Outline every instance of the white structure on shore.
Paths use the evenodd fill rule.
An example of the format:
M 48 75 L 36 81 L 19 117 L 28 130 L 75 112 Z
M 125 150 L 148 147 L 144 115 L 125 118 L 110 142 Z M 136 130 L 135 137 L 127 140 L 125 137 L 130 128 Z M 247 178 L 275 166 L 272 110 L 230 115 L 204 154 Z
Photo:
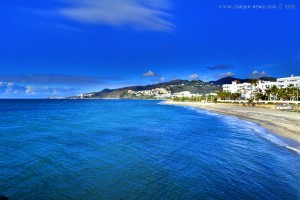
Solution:
M 164 88 L 155 88 L 155 89 L 139 91 L 128 90 L 127 93 L 132 95 L 136 97 L 151 97 L 157 99 L 162 99 L 169 98 L 171 97 L 171 93 L 167 90 Z
M 281 88 L 285 88 L 289 86 L 296 87 L 300 87 L 300 76 L 295 76 L 291 75 L 291 77 L 282 78 L 278 78 L 277 81 L 277 87 Z
M 238 83 L 238 81 L 232 81 L 232 84 L 224 84 L 223 87 L 223 91 L 233 93 L 241 93 L 241 95 L 242 97 L 248 99 L 246 98 L 250 98 L 251 92 L 251 84 L 249 83 Z
M 189 97 L 189 98 L 193 96 L 195 94 L 193 94 L 189 91 L 183 91 L 179 92 L 175 93 L 174 92 L 173 97 Z
M 266 89 L 271 87 L 275 85 L 279 88 L 286 88 L 290 86 L 295 87 L 300 87 L 300 76 L 295 76 L 291 75 L 291 77 L 279 78 L 278 78 L 276 82 L 259 80 L 256 84 L 246 83 L 248 82 L 242 83 L 238 83 L 238 81 L 232 81 L 232 84 L 225 84 L 221 87 L 223 87 L 223 91 L 233 93 L 241 93 L 241 97 L 245 99 L 250 99 L 253 94 L 258 91 L 265 93 Z

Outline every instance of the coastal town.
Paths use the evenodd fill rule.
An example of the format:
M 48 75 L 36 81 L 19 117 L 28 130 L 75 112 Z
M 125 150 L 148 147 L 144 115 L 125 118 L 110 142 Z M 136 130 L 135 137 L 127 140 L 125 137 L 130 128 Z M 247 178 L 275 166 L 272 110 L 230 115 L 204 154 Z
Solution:
M 300 129 L 299 125 L 300 119 L 299 113 L 300 109 L 299 105 L 300 101 L 300 76 L 291 75 L 290 77 L 284 77 L 271 81 L 256 79 L 249 79 L 249 82 L 240 83 L 239 80 L 233 80 L 231 84 L 222 84 L 222 91 L 216 92 L 215 97 L 211 94 L 199 97 L 175 97 L 168 101 L 163 102 L 163 104 L 191 107 L 207 110 L 224 115 L 228 115 L 235 116 L 241 119 L 245 119 L 259 124 L 276 134 L 281 136 L 287 138 L 300 142 Z
M 285 99 L 290 99 L 288 100 L 294 101 L 299 100 L 300 77 L 300 76 L 296 76 L 292 75 L 290 77 L 278 78 L 276 82 L 271 81 L 255 80 L 250 81 L 252 82 L 239 83 L 238 81 L 234 81 L 233 80 L 231 84 L 225 84 L 222 86 L 224 92 L 227 92 L 232 94 L 237 93 L 241 94 L 240 98 L 245 100 L 257 97 L 263 97 L 257 99 L 262 99 L 264 96 L 268 99 L 264 99 L 267 100 L 276 99 L 280 93 L 280 89 L 282 94 L 286 91 L 287 95 L 285 93 Z M 284 100 L 284 95 L 281 95 L 279 100 Z M 290 91 L 287 90 L 289 89 Z
M 199 80 L 193 81 L 184 81 L 162 85 L 154 86 L 149 89 L 145 88 L 137 89 L 135 87 L 112 90 L 106 89 L 97 93 L 91 93 L 81 94 L 77 96 L 71 97 L 76 99 L 97 98 L 111 99 L 113 98 L 120 99 L 118 98 L 129 99 L 158 99 L 165 100 L 172 99 L 176 101 L 218 101 L 223 102 L 235 100 L 236 101 L 247 101 L 251 100 L 263 102 L 274 101 L 299 101 L 300 83 L 300 76 L 291 75 L 290 77 L 284 77 L 271 80 L 257 79 L 249 79 L 243 82 L 239 79 L 233 79 L 230 84 L 216 85 L 212 83 L 206 83 Z M 195 92 L 194 88 L 201 88 Z M 105 95 L 99 96 L 100 93 Z M 108 95 L 106 94 L 113 94 L 114 95 Z M 205 90 L 202 88 L 205 87 Z

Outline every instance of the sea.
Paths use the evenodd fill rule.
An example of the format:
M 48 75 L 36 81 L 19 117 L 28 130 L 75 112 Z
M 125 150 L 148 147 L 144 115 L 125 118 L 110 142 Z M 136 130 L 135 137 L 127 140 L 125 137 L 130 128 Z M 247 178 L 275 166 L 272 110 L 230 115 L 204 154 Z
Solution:
M 292 199 L 300 199 L 300 147 L 299 143 L 279 137 L 254 123 L 242 120 L 232 116 L 221 115 L 204 110 L 163 104 L 159 101 L 135 100 L 76 100 L 62 99 L 60 100 L 0 100 L 0 194 L 11 199 L 153 199 Z

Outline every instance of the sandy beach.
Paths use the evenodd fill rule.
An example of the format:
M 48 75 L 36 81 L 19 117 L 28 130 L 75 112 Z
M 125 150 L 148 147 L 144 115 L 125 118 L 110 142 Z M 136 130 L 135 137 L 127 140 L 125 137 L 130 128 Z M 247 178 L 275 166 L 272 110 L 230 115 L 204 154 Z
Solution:
M 164 101 L 163 104 L 185 106 L 189 106 L 208 110 L 226 115 L 231 115 L 236 116 L 239 118 L 251 121 L 257 123 L 271 131 L 273 133 L 281 136 L 287 138 L 300 142 L 300 113 L 290 112 L 273 109 L 264 108 L 256 107 L 245 107 L 237 105 L 220 103 L 215 104 L 215 103 L 186 102 L 185 102 Z

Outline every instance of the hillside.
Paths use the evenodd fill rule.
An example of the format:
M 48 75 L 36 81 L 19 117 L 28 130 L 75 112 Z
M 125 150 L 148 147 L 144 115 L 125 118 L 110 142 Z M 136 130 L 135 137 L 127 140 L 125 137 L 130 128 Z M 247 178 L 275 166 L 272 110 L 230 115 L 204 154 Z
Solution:
M 149 99 L 154 98 L 154 96 L 159 94 L 162 96 L 168 94 L 170 95 L 184 91 L 188 91 L 193 94 L 205 94 L 218 91 L 223 89 L 222 88 L 211 83 L 201 81 L 201 80 L 190 81 L 177 79 L 169 82 L 155 84 L 143 86 L 133 86 L 115 89 L 105 89 L 101 91 L 84 94 L 76 96 L 68 97 L 73 99 L 80 98 L 122 98 L 126 99 L 137 98 L 143 99 L 145 98 Z
M 251 80 L 249 79 L 243 79 L 231 77 L 224 77 L 226 78 L 222 78 L 216 81 L 211 81 L 208 83 L 213 83 L 211 84 L 222 86 L 224 84 L 231 84 L 233 80 L 234 81 L 239 81 L 241 83 L 248 82 Z M 260 80 L 267 81 L 271 81 L 276 82 L 276 78 L 270 77 L 262 77 L 258 79 Z
M 97 98 L 101 99 L 110 98 L 133 99 L 159 99 L 168 98 L 177 93 L 177 94 L 184 91 L 188 91 L 192 94 L 207 94 L 218 91 L 222 90 L 222 84 L 229 84 L 233 81 L 236 80 L 242 83 L 245 82 L 249 82 L 249 79 L 242 79 L 230 77 L 225 77 L 227 78 L 222 78 L 216 81 L 204 82 L 200 80 L 195 80 L 191 81 L 178 79 L 167 82 L 149 85 L 143 86 L 133 86 L 114 89 L 105 89 L 101 91 L 83 94 L 76 96 L 68 97 L 72 99 L 85 98 Z M 260 80 L 273 81 L 277 80 L 274 78 L 268 77 L 264 77 Z

